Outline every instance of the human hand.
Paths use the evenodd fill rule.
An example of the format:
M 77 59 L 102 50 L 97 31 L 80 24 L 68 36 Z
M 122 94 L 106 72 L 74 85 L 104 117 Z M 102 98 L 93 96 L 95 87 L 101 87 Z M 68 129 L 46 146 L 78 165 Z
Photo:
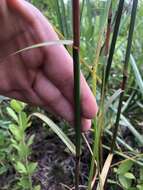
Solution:
M 33 105 L 40 106 L 45 108 L 56 115 L 61 117 L 71 123 L 74 121 L 73 96 L 73 62 L 71 57 L 63 45 L 56 45 L 29 50 L 13 56 L 7 56 L 10 54 L 20 49 L 22 49 L 28 46 L 47 41 L 58 40 L 58 37 L 48 20 L 41 14 L 39 10 L 29 3 L 23 0 L 1 0 L 0 13 L 0 61 L 0 94 L 9 97 L 17 99 Z M 81 97 L 82 119 L 83 130 L 89 130 L 91 123 L 91 119 L 97 114 L 97 106 L 96 101 L 85 80 L 81 73 Z

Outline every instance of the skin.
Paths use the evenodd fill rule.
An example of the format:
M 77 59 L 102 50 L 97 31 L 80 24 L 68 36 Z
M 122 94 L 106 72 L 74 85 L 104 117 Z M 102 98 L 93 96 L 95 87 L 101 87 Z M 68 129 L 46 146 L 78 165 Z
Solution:
M 71 57 L 65 48 L 61 45 L 57 45 L 29 50 L 13 56 L 7 56 L 14 52 L 31 45 L 51 40 L 58 40 L 58 37 L 48 20 L 41 14 L 39 10 L 29 3 L 23 0 L 1 0 L 0 5 L 0 27 L 1 25 L 0 34 L 0 94 L 8 97 L 17 99 L 33 105 L 44 107 L 49 111 L 73 124 L 74 119 L 73 104 L 73 62 Z M 97 114 L 97 105 L 95 99 L 82 74 L 81 75 L 81 97 L 82 119 L 83 130 L 88 130 L 91 125 L 91 119 Z

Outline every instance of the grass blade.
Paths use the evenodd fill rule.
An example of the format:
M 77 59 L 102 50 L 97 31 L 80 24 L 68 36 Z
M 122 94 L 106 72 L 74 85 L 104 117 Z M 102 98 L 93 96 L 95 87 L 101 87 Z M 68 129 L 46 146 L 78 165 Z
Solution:
M 122 90 L 120 89 L 116 91 L 115 92 L 111 97 L 110 97 L 105 106 L 105 112 L 107 112 L 112 103 L 117 99 L 122 92 Z
M 120 124 L 128 128 L 133 135 L 134 135 L 141 145 L 143 145 L 143 135 L 140 134 L 131 123 L 123 114 L 121 114 L 120 119 Z M 128 147 L 128 148 L 127 148 L 127 146 L 128 146 L 130 146 L 126 144 L 126 145 L 125 144 L 126 148 L 128 149 L 131 151 L 134 151 Z M 117 110 L 113 109 L 114 112 L 117 113 Z M 111 135 L 112 133 L 108 131 L 108 134 Z M 122 144 L 121 140 L 120 143 Z M 119 139 L 118 136 L 117 138 Z
M 128 67 L 130 56 L 132 43 L 133 37 L 134 28 L 135 24 L 136 14 L 137 10 L 138 0 L 134 0 L 133 3 L 131 16 L 130 27 L 128 36 L 128 40 L 126 53 L 124 65 L 123 70 L 123 78 L 121 86 L 121 88 L 123 91 L 120 96 L 119 104 L 117 114 L 113 136 L 111 147 L 111 151 L 112 153 L 114 149 L 117 136 L 118 129 L 120 118 L 122 106 L 123 98 L 126 85 L 127 79 L 127 75 Z
M 143 96 L 143 80 L 140 73 L 135 60 L 132 54 L 131 53 L 130 59 L 131 61 L 130 62 L 133 69 L 134 75 L 135 73 L 136 82 L 140 89 L 140 91 L 142 94 Z
M 59 1 L 61 2 L 62 16 L 63 24 L 65 31 L 64 35 L 66 38 L 69 37 L 69 34 L 67 21 L 66 16 L 66 8 L 63 0 Z
M 100 177 L 101 184 L 99 183 L 98 182 L 97 189 L 96 190 L 104 189 L 105 182 L 108 175 L 109 170 L 112 162 L 113 156 L 113 154 L 109 154 L 104 164 Z
M 127 118 L 123 115 L 121 115 L 121 124 L 123 124 L 128 127 L 128 128 L 131 132 L 136 138 L 141 145 L 142 147 L 143 145 L 143 135 L 140 134 L 135 128 L 128 120 L 129 119 L 125 119 Z
M 55 5 L 57 16 L 58 21 L 60 30 L 64 36 L 64 29 L 62 17 L 59 3 L 59 0 L 55 0 L 55 3 L 56 7 Z
M 15 55 L 23 52 L 26 51 L 33 49 L 47 46 L 58 45 L 71 45 L 74 43 L 70 40 L 56 40 L 54 41 L 50 41 L 36 44 L 29 46 L 25 48 L 19 50 L 11 54 L 11 55 Z
M 74 156 L 76 154 L 75 147 L 75 146 L 72 142 L 62 130 L 49 118 L 43 114 L 41 113 L 33 113 L 31 116 L 37 117 L 47 124 L 52 130 L 56 135 L 57 133 L 57 135 L 67 147 Z

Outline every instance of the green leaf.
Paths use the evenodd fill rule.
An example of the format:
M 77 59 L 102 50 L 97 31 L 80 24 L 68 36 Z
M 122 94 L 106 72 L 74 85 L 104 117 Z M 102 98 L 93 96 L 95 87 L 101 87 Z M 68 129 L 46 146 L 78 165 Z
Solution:
M 29 118 L 28 118 L 26 113 L 24 112 L 20 112 L 19 117 L 19 124 L 21 128 L 25 131 L 29 126 L 28 121 L 29 123 Z
M 27 145 L 30 146 L 32 145 L 35 137 L 34 133 L 33 136 L 32 134 L 28 140 Z
M 30 187 L 31 185 L 27 176 L 23 176 L 20 178 L 20 182 L 17 184 L 20 186 L 22 186 L 22 189 L 30 189 Z
M 38 186 L 34 187 L 34 190 L 41 190 L 41 188 L 39 184 Z
M 143 96 L 143 80 L 139 71 L 139 68 L 138 70 L 137 64 L 132 54 L 130 57 L 131 62 L 130 62 L 133 69 L 134 75 L 135 73 L 135 79 L 137 80 L 135 80 L 137 84 L 140 89 L 140 91 L 142 94 Z
M 20 147 L 17 145 L 16 144 L 12 144 L 13 149 L 14 147 L 19 153 L 21 151 Z
M 1 149 L 0 152 L 0 164 L 2 164 L 2 163 L 6 158 L 6 154 L 5 149 Z
M 24 108 L 26 104 L 16 100 L 12 100 L 10 103 L 11 108 L 17 112 L 17 113 L 21 112 Z
M 139 185 L 137 185 L 137 189 L 139 190 L 143 190 L 143 184 Z
M 0 175 L 4 174 L 8 169 L 6 166 L 2 166 L 2 168 L 0 165 Z
M 0 134 L 0 146 L 4 146 L 3 145 L 5 141 L 5 138 L 2 132 Z
M 135 177 L 132 173 L 128 172 L 124 174 L 125 177 L 129 179 L 135 179 Z
M 19 155 L 22 159 L 26 157 L 27 156 L 29 156 L 31 152 L 30 149 L 25 143 L 21 142 L 19 145 L 20 151 L 19 150 Z
M 140 170 L 140 180 L 142 184 L 143 182 L 143 167 L 141 167 Z
M 122 92 L 122 91 L 123 90 L 119 89 L 117 90 L 116 90 L 114 94 L 110 97 L 105 106 L 105 112 L 108 111 L 109 108 L 114 101 L 119 97 Z
M 128 160 L 119 165 L 119 167 L 117 171 L 117 174 L 124 174 L 128 172 L 131 168 L 133 164 L 134 163 L 130 160 Z
M 27 170 L 23 163 L 19 162 L 18 161 L 15 165 L 15 169 L 20 173 L 23 174 L 27 174 Z
M 31 174 L 32 175 L 35 171 L 37 167 L 37 163 L 35 162 L 36 163 L 32 163 L 28 164 L 28 169 L 27 167 L 29 174 Z
M 18 117 L 14 111 L 9 107 L 8 106 L 7 111 L 8 113 L 11 118 L 18 123 Z
M 127 190 L 139 190 L 135 187 L 131 187 Z
M 58 136 L 67 147 L 71 152 L 74 156 L 76 154 L 75 147 L 75 146 L 72 142 L 62 130 L 49 118 L 46 116 L 40 113 L 35 113 L 31 115 L 34 116 L 35 116 L 39 118 L 47 124 Z
M 21 140 L 22 136 L 21 132 L 18 126 L 14 124 L 11 124 L 9 128 L 10 131 L 13 135 L 16 140 L 19 141 Z
M 127 189 L 131 187 L 132 181 L 132 180 L 125 177 L 121 175 L 119 175 L 119 181 L 122 186 Z
M 12 144 L 17 145 L 18 143 L 15 139 L 11 138 L 11 142 Z

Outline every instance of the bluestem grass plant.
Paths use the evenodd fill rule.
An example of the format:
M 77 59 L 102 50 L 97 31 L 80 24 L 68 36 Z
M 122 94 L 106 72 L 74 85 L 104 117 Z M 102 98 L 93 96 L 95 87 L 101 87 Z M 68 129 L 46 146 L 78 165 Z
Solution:
M 80 162 L 81 144 L 81 117 L 80 98 L 80 56 L 79 58 L 80 54 L 80 4 L 79 0 L 74 0 L 72 1 L 73 11 L 73 55 L 74 73 L 74 101 L 75 119 L 75 123 L 74 121 L 76 136 L 76 159 L 75 178 L 75 190 L 79 190 L 79 186 L 80 168 Z

